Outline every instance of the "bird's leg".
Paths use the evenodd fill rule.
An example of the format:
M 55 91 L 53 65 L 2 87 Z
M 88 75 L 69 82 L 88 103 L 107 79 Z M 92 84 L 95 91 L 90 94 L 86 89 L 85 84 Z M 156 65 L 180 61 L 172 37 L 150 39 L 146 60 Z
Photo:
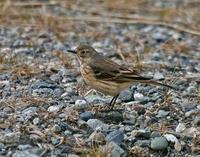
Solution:
M 111 101 L 109 105 L 111 106 L 110 109 L 112 110 L 117 99 L 119 95 L 118 93 L 118 95 L 114 96 Z

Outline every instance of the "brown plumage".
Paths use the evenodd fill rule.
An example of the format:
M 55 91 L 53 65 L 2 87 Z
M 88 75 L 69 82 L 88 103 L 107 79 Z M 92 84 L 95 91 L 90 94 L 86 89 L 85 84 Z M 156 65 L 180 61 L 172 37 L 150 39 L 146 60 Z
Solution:
M 124 66 L 122 66 L 107 58 L 99 54 L 95 49 L 88 45 L 81 45 L 76 48 L 76 50 L 68 50 L 68 51 L 76 54 L 79 60 L 80 64 L 80 70 L 83 77 L 86 83 L 93 88 L 105 94 L 109 95 L 114 96 L 114 97 L 111 102 L 111 106 L 112 108 L 118 96 L 121 91 L 127 88 L 131 85 L 135 83 L 141 83 L 157 85 L 162 86 L 173 89 L 173 87 L 153 80 L 148 78 L 142 77 L 136 69 L 130 69 Z

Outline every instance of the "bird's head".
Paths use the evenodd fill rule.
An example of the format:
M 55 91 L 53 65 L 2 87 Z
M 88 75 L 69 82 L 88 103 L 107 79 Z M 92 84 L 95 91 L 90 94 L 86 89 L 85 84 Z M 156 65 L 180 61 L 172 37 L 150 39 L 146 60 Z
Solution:
M 88 45 L 80 45 L 74 50 L 69 50 L 67 51 L 73 53 L 77 55 L 80 62 L 87 62 L 96 54 L 97 54 L 96 50 L 92 47 Z

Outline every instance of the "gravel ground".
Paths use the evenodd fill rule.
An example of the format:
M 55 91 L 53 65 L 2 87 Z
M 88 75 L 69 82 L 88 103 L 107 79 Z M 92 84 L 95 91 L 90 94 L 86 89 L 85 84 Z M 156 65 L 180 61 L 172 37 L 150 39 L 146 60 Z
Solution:
M 24 157 L 55 156 L 61 157 L 98 156 L 104 157 L 109 156 L 114 157 L 137 156 L 196 156 L 200 154 L 200 102 L 199 98 L 200 86 L 200 38 L 187 33 L 179 32 L 166 27 L 137 24 L 127 24 L 97 23 L 80 21 L 79 23 L 73 23 L 73 27 L 70 31 L 66 28 L 62 43 L 50 29 L 45 28 L 38 30 L 28 26 L 14 26 L 6 27 L 0 26 L 0 141 L 0 156 Z M 67 49 L 73 49 L 81 43 L 88 43 L 101 53 L 120 64 L 125 64 L 139 68 L 144 75 L 177 87 L 177 91 L 171 90 L 161 87 L 139 84 L 135 84 L 121 93 L 113 112 L 103 109 L 111 98 L 95 91 L 87 93 L 90 89 L 84 83 L 80 74 L 76 57 L 71 54 L 67 53 Z M 57 14 L 61 12 L 72 15 L 81 13 L 64 10 L 56 6 L 51 8 L 53 13 Z

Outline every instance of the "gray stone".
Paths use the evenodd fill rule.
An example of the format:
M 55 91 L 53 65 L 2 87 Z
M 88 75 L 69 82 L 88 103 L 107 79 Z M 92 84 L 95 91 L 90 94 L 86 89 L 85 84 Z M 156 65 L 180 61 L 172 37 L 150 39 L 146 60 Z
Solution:
M 194 120 L 194 125 L 199 127 L 200 125 L 200 116 L 196 116 Z
M 155 116 L 158 118 L 162 118 L 166 117 L 169 113 L 169 111 L 161 110 L 159 110 L 157 115 Z
M 155 72 L 153 79 L 156 80 L 163 80 L 164 79 L 164 75 L 163 74 L 159 72 Z
M 61 131 L 61 127 L 59 125 L 55 124 L 52 128 L 51 130 L 55 133 L 59 133 Z
M 49 112 L 55 112 L 55 113 L 59 111 L 60 109 L 60 107 L 56 105 L 52 106 L 51 106 L 46 110 Z
M 106 136 L 106 141 L 109 142 L 113 141 L 114 142 L 119 145 L 121 144 L 124 139 L 124 133 L 120 130 L 115 130 L 111 132 Z
M 142 93 L 134 93 L 134 100 L 138 101 L 142 101 L 146 100 L 146 99 Z
M 153 131 L 151 134 L 151 138 L 160 137 L 161 136 L 160 132 Z
M 168 145 L 167 139 L 164 137 L 157 137 L 153 139 L 152 138 L 151 145 L 151 149 L 156 150 L 163 150 L 167 149 Z
M 150 131 L 143 129 L 139 129 L 141 130 L 133 130 L 131 133 L 132 136 L 138 138 L 142 138 L 149 139 L 151 134 Z
M 133 100 L 133 91 L 131 89 L 127 89 L 127 90 L 122 91 L 119 96 L 119 100 L 120 98 L 122 102 L 128 102 Z
M 114 142 L 110 142 L 109 145 L 111 149 L 111 157 L 123 157 L 121 156 L 125 155 L 125 151 L 119 146 Z
M 92 118 L 93 116 L 91 112 L 84 112 L 80 114 L 80 119 L 86 121 Z
M 18 149 L 22 151 L 32 148 L 32 146 L 28 144 L 22 145 L 22 144 L 18 146 Z
M 15 153 L 13 153 L 12 157 L 38 157 L 38 155 L 30 153 L 29 151 L 20 151 L 16 150 Z
M 97 119 L 89 119 L 87 122 L 88 125 L 94 130 L 98 127 L 99 127 L 103 130 L 107 130 L 109 126 L 101 121 Z

